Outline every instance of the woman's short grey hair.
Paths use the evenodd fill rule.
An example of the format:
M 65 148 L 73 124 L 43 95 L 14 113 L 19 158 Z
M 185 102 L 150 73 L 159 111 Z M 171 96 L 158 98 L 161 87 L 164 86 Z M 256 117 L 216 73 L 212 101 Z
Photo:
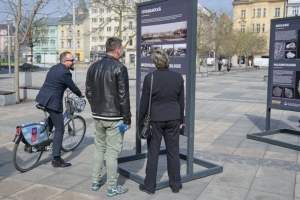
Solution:
M 160 49 L 159 49 L 157 50 L 156 50 L 152 53 L 151 58 L 152 58 L 155 65 L 157 69 L 168 68 L 169 68 L 169 58 L 167 54 L 167 53 Z

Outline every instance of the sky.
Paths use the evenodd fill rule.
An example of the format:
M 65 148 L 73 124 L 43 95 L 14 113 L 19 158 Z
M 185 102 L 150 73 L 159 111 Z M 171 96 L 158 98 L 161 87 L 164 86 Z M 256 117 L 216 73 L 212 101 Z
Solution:
M 221 10 L 228 11 L 232 11 L 233 9 L 232 2 L 235 0 L 198 0 L 198 4 L 199 3 L 203 6 L 209 9 L 210 10 L 216 11 Z

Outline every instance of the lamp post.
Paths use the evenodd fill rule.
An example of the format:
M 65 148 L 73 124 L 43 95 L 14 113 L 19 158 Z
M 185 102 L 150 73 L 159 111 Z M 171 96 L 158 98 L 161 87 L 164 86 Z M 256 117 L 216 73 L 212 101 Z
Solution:
M 73 0 L 73 42 L 74 58 L 76 62 L 76 31 L 75 16 L 75 0 Z M 74 82 L 76 85 L 76 64 L 74 64 Z
M 10 58 L 10 53 L 11 55 L 10 48 L 10 24 L 12 20 L 11 19 L 7 19 L 6 22 L 7 22 L 8 32 L 8 59 L 9 71 L 9 75 L 11 75 L 11 71 Z

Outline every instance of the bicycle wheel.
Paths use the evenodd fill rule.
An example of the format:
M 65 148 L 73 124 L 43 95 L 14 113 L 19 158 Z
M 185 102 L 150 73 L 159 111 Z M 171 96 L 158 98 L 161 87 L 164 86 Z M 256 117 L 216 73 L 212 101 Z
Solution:
M 66 152 L 68 152 L 74 150 L 81 142 L 84 137 L 86 130 L 86 123 L 83 117 L 79 116 L 73 117 L 74 125 L 73 127 L 73 123 L 71 119 L 65 124 L 64 135 L 63 134 L 62 150 Z
M 30 170 L 35 167 L 35 166 L 40 159 L 42 155 L 43 151 L 37 151 L 37 149 L 29 145 L 22 142 L 22 139 L 19 143 L 15 143 L 13 151 L 13 162 L 16 169 L 21 172 L 25 172 Z

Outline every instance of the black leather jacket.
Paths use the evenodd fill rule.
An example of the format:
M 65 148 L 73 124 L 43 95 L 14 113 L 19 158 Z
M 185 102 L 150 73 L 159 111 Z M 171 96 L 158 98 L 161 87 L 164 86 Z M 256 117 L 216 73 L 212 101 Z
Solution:
M 86 96 L 91 106 L 91 108 L 94 119 L 107 120 L 111 121 L 114 120 L 124 120 L 124 124 L 131 125 L 131 120 L 129 86 L 128 73 L 127 68 L 117 59 L 107 54 L 105 57 L 91 65 L 87 73 L 86 82 Z

